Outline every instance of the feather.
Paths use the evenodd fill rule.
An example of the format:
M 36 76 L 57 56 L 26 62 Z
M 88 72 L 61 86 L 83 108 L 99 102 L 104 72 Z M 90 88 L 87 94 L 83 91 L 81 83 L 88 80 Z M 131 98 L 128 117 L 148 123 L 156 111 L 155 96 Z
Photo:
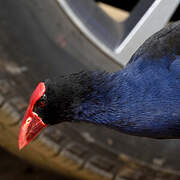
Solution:
M 130 60 L 129 63 L 133 63 L 135 61 L 140 57 L 147 60 L 148 58 L 149 60 L 156 59 L 154 60 L 160 59 L 164 57 L 168 57 L 169 59 L 174 60 L 175 59 L 175 55 L 180 55 L 180 21 L 176 21 L 178 22 L 172 23 L 170 24 L 165 27 L 156 33 L 146 40 L 134 54 Z

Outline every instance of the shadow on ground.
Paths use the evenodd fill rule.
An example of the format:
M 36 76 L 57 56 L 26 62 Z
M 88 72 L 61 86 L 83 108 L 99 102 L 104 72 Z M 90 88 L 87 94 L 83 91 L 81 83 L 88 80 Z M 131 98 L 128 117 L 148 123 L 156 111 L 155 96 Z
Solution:
M 0 179 L 5 180 L 43 180 L 41 179 L 46 180 L 71 180 L 56 174 L 55 174 L 46 170 L 41 169 L 36 167 L 34 167 L 26 162 L 13 155 L 1 148 L 0 149 Z

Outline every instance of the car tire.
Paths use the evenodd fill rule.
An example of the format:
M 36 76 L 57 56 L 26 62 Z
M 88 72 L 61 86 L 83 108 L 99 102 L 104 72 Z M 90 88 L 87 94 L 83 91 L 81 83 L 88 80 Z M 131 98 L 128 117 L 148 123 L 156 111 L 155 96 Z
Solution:
M 55 0 L 39 0 L 25 1 L 21 0 L 17 1 L 8 0 L 4 1 L 0 0 L 0 89 L 0 145 L 18 156 L 35 164 L 58 172 L 70 177 L 74 177 L 80 179 L 112 179 L 117 180 L 166 179 L 179 179 L 178 158 L 180 143 L 176 140 L 168 141 L 161 141 L 144 138 L 133 137 L 121 134 L 105 128 L 97 127 L 92 125 L 80 124 L 76 127 L 67 123 L 47 128 L 38 138 L 27 147 L 21 151 L 18 150 L 17 138 L 18 138 L 19 125 L 22 119 L 32 91 L 38 82 L 48 77 L 85 70 L 96 70 L 117 71 L 123 67 L 118 64 L 96 47 L 84 36 L 60 7 Z

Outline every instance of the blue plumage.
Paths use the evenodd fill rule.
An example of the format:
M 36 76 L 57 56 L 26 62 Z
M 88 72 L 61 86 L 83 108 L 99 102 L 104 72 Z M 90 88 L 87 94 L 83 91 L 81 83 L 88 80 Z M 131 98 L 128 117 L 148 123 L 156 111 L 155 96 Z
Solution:
M 94 83 L 93 86 L 94 91 L 87 96 L 80 106 L 74 109 L 75 114 L 74 119 L 102 125 L 102 124 L 115 129 L 121 132 L 139 136 L 143 136 L 155 138 L 180 138 L 180 58 L 179 53 L 180 49 L 177 43 L 180 42 L 180 22 L 177 22 L 168 26 L 154 35 L 143 44 L 135 54 L 126 68 L 118 72 L 112 73 L 105 73 L 101 75 L 102 81 L 98 84 Z M 95 83 L 98 75 L 98 73 L 94 73 L 92 76 Z

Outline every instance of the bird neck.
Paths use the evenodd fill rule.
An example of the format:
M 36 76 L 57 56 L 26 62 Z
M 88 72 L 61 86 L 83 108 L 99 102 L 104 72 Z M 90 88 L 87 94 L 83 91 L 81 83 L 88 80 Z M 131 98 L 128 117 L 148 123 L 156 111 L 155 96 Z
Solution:
M 73 122 L 85 122 L 102 125 L 118 130 L 125 133 L 137 135 L 141 135 L 141 133 L 144 128 L 144 123 L 137 124 L 132 115 L 135 117 L 135 107 L 133 110 L 132 106 L 135 106 L 135 101 L 134 97 L 136 97 L 136 92 L 130 92 L 135 89 L 135 85 L 131 76 L 126 76 L 126 72 L 123 70 L 118 72 L 112 73 L 100 73 L 96 72 L 91 74 L 91 83 L 87 83 L 84 88 L 85 90 L 88 84 L 89 84 L 91 91 L 87 92 L 83 99 L 79 105 L 73 108 Z M 132 98 L 132 101 L 129 99 Z
M 112 128 L 124 133 L 140 136 L 144 136 L 156 138 L 180 137 L 180 133 L 178 127 L 180 127 L 180 123 L 179 119 L 180 115 L 179 109 L 180 107 L 180 103 L 178 103 L 176 113 L 173 107 L 177 103 L 176 99 L 172 98 L 172 94 L 178 94 L 178 92 L 172 92 L 171 86 L 167 86 L 165 81 L 172 82 L 174 81 L 169 81 L 166 73 L 159 71 L 154 71 L 155 67 L 152 68 L 145 71 L 139 71 L 138 68 L 133 68 L 137 64 L 128 66 L 124 69 L 118 72 L 113 73 L 91 72 L 83 72 L 71 75 L 47 82 L 52 89 L 50 93 L 47 87 L 47 97 L 51 97 L 51 105 L 53 108 L 46 114 L 51 115 L 46 119 L 51 119 L 50 124 L 60 123 L 64 121 L 85 122 L 102 125 Z M 167 90 L 163 90 L 165 86 Z
M 83 98 L 80 104 L 73 109 L 73 122 L 87 122 L 95 124 L 104 125 L 107 127 L 112 128 L 121 132 L 133 135 L 139 136 L 143 136 L 155 138 L 163 138 L 180 137 L 180 133 L 176 130 L 180 125 L 179 117 L 180 115 L 179 111 L 175 112 L 173 106 L 173 104 L 177 103 L 176 100 L 171 98 L 172 90 L 167 88 L 164 93 L 164 85 L 167 80 L 166 75 L 161 83 L 159 80 L 159 76 L 154 72 L 152 67 L 152 74 L 149 70 L 150 77 L 146 75 L 139 75 L 138 71 L 134 71 L 134 69 L 130 66 L 118 72 L 112 73 L 97 73 L 91 74 L 92 83 L 88 84 L 90 85 L 91 89 Z M 148 73 L 145 70 L 144 73 Z M 152 88 L 152 86 L 157 88 Z

